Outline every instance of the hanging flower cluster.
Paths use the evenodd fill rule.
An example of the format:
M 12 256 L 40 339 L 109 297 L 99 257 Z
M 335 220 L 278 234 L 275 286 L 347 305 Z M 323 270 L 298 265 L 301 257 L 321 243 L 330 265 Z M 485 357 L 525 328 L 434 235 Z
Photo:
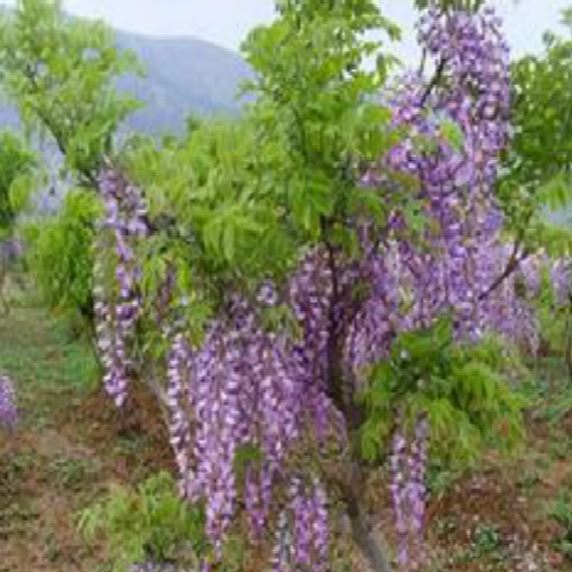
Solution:
M 256 312 L 245 301 L 235 297 L 227 309 L 225 318 L 213 323 L 201 347 L 193 353 L 181 335 L 173 343 L 170 359 L 168 394 L 171 407 L 171 438 L 181 471 L 183 492 L 188 499 L 206 501 L 207 532 L 218 549 L 236 511 L 239 488 L 235 468 L 237 453 L 246 448 L 259 450 L 262 462 L 248 461 L 245 472 L 244 495 L 254 537 L 260 536 L 267 522 L 273 485 L 283 471 L 287 456 L 309 420 L 318 418 L 325 431 L 337 413 L 326 398 L 309 385 L 312 381 L 299 357 L 300 351 L 288 337 L 263 330 Z M 300 395 L 306 395 L 309 399 L 301 400 Z M 260 295 L 267 300 L 263 290 Z
M 357 377 L 365 366 L 386 356 L 392 340 L 400 332 L 429 326 L 446 312 L 452 315 L 458 337 L 476 337 L 491 327 L 495 304 L 483 304 L 484 293 L 504 270 L 497 255 L 504 249 L 500 240 L 502 217 L 493 195 L 500 153 L 509 140 L 509 51 L 502 38 L 499 19 L 488 9 L 476 14 L 460 11 L 442 11 L 430 6 L 419 23 L 419 37 L 422 47 L 435 63 L 435 79 L 428 83 L 421 73 L 405 77 L 389 97 L 395 127 L 407 128 L 408 135 L 372 168 L 365 179 L 367 185 L 392 185 L 391 172 L 407 175 L 415 185 L 416 200 L 426 222 L 420 245 L 406 238 L 409 224 L 407 212 L 396 211 L 391 218 L 383 250 L 370 258 L 369 275 L 372 294 L 352 325 L 346 349 Z M 486 297 L 499 295 L 496 289 Z
M 539 325 L 533 301 L 534 297 L 539 293 L 541 277 L 544 270 L 549 269 L 552 263 L 547 257 L 538 255 L 528 257 L 520 261 L 517 268 L 507 276 L 495 290 L 493 294 L 482 301 L 481 313 L 483 327 L 501 334 L 534 356 L 538 351 L 540 342 Z M 510 262 L 514 249 L 508 245 L 498 243 L 481 262 L 491 283 L 506 269 Z
M 394 435 L 392 453 L 390 459 L 390 465 L 392 476 L 391 490 L 396 522 L 395 526 L 398 538 L 398 564 L 404 569 L 417 569 L 424 562 L 423 543 L 422 539 L 426 501 L 426 494 L 425 477 L 427 462 L 427 446 L 429 430 L 428 419 L 422 418 L 416 422 L 414 439 L 408 444 L 407 439 L 399 431 Z
M 326 494 L 319 482 L 315 482 L 312 487 L 306 487 L 300 478 L 294 476 L 289 489 L 289 504 L 280 515 L 276 536 L 276 542 L 273 552 L 273 572 L 294 572 L 298 570 L 312 570 L 316 572 L 325 572 L 328 559 L 329 547 L 329 530 Z
M 564 306 L 571 301 L 570 297 L 572 293 L 572 264 L 570 261 L 562 259 L 557 259 L 552 265 L 550 269 L 550 281 L 554 289 L 557 304 L 560 306 Z
M 135 326 L 141 312 L 141 300 L 138 289 L 140 270 L 136 260 L 135 249 L 136 241 L 147 235 L 146 210 L 139 191 L 125 180 L 115 170 L 108 170 L 102 175 L 99 187 L 105 210 L 105 215 L 101 224 L 102 242 L 97 245 L 99 257 L 106 251 L 105 239 L 111 238 L 113 246 L 113 254 L 116 258 L 114 281 L 116 285 L 111 296 L 106 286 L 105 267 L 101 260 L 96 263 L 94 297 L 98 345 L 105 370 L 104 382 L 107 390 L 118 406 L 123 405 L 132 368 L 128 346 L 133 337 Z
M 18 419 L 18 413 L 16 403 L 15 392 L 13 384 L 8 376 L 0 374 L 0 427 L 7 429 L 13 429 L 17 423 Z

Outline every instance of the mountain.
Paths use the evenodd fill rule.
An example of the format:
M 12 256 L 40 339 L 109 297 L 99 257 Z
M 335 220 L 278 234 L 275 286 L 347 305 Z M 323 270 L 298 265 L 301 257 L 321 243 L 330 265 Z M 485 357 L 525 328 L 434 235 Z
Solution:
M 118 80 L 118 87 L 132 93 L 145 104 L 144 108 L 135 113 L 128 123 L 129 128 L 149 133 L 176 132 L 183 130 L 185 117 L 191 113 L 199 116 L 220 115 L 235 115 L 240 109 L 241 104 L 235 97 L 242 82 L 252 77 L 252 73 L 248 65 L 235 53 L 205 41 L 193 38 L 156 38 L 119 31 L 116 34 L 118 47 L 135 51 L 145 68 L 146 78 L 125 77 Z M 0 128 L 17 125 L 17 114 L 6 104 L 0 103 Z
M 190 113 L 201 115 L 237 114 L 241 105 L 237 98 L 237 92 L 242 82 L 252 77 L 251 69 L 237 54 L 208 42 L 191 38 L 153 38 L 121 32 L 117 34 L 119 46 L 134 51 L 145 65 L 147 78 L 123 78 L 119 86 L 133 93 L 148 105 L 135 114 L 130 123 L 134 129 L 150 132 L 180 130 L 184 123 L 184 118 Z

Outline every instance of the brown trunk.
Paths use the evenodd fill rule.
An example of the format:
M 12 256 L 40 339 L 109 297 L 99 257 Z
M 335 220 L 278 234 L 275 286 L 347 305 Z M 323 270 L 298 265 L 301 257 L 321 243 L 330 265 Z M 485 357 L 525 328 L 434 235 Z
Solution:
M 366 486 L 363 470 L 355 460 L 344 466 L 334 470 L 335 474 L 331 475 L 332 480 L 340 491 L 342 499 L 346 506 L 347 516 L 351 525 L 352 538 L 359 549 L 368 567 L 371 572 L 391 572 L 391 560 L 386 542 L 381 533 L 374 531 L 366 511 L 363 496 Z

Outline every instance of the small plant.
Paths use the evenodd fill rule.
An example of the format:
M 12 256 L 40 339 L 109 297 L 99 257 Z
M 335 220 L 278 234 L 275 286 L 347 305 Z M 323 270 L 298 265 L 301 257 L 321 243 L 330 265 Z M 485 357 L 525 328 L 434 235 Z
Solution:
M 29 247 L 28 262 L 43 301 L 60 315 L 67 317 L 69 322 L 77 322 L 76 327 L 89 325 L 92 315 L 92 271 L 94 262 L 92 245 L 94 238 L 93 222 L 99 213 L 98 200 L 87 191 L 75 190 L 64 198 L 61 208 L 56 216 L 28 221 L 24 230 Z
M 429 464 L 427 474 L 427 485 L 432 497 L 437 498 L 441 497 L 448 491 L 449 491 L 455 482 L 459 477 L 461 473 L 448 467 L 446 463 L 442 463 L 437 460 Z
M 486 524 L 482 524 L 476 528 L 473 538 L 474 550 L 476 554 L 483 555 L 489 555 L 497 551 L 501 546 L 501 536 L 496 526 Z
M 93 462 L 88 459 L 59 457 L 50 462 L 49 468 L 53 477 L 55 482 L 62 488 L 77 491 L 81 490 L 82 486 L 94 475 L 96 468 Z
M 196 507 L 181 501 L 172 477 L 167 472 L 161 472 L 148 478 L 134 490 L 124 486 L 113 486 L 107 496 L 100 502 L 81 512 L 78 527 L 89 543 L 101 538 L 106 544 L 112 559 L 114 572 L 128 572 L 132 565 L 150 561 L 167 563 L 175 562 L 193 566 L 204 548 L 203 530 L 204 526 L 202 511 Z
M 531 492 L 534 487 L 541 483 L 542 479 L 541 477 L 542 473 L 541 469 L 538 466 L 534 465 L 524 469 L 522 473 L 518 477 L 516 481 L 517 486 L 522 490 L 526 492 Z
M 566 491 L 560 493 L 550 508 L 549 513 L 550 517 L 556 521 L 563 529 L 562 534 L 555 544 L 555 548 L 564 555 L 568 560 L 572 560 L 572 499 L 570 493 Z

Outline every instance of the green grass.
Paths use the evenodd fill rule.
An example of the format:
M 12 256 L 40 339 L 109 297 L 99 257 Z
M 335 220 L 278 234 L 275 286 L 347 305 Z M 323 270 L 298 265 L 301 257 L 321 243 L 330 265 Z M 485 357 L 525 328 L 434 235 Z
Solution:
M 14 307 L 9 316 L 0 318 L 0 371 L 8 375 L 14 382 L 21 409 L 29 415 L 37 417 L 36 422 L 49 415 L 55 409 L 69 406 L 69 399 L 60 398 L 66 393 L 71 391 L 76 395 L 92 390 L 98 384 L 98 369 L 92 350 L 86 341 L 72 337 L 65 323 L 56 319 L 44 310 L 32 307 Z

